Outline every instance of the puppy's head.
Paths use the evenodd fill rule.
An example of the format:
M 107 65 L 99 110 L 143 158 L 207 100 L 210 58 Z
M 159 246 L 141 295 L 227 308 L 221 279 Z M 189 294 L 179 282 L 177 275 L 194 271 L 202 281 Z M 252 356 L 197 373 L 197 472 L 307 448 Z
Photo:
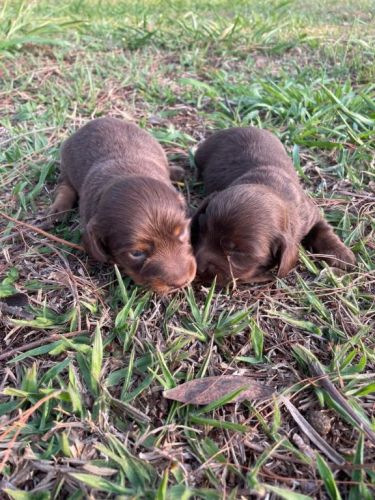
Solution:
M 151 178 L 134 177 L 116 182 L 103 193 L 94 216 L 89 221 L 85 229 L 83 240 L 88 253 L 97 260 L 103 262 L 111 261 L 115 263 L 138 284 L 145 285 L 159 293 L 164 294 L 187 285 L 195 278 L 196 266 L 190 243 L 190 222 L 187 218 L 184 199 L 176 190 L 164 183 Z
M 278 277 L 284 277 L 294 266 L 298 257 L 298 246 L 293 237 L 293 232 L 287 207 L 280 199 L 269 190 L 260 186 L 246 185 L 237 185 L 220 192 L 214 193 L 207 197 L 199 208 L 193 219 L 192 226 L 192 238 L 196 256 L 198 273 L 203 280 L 211 280 L 215 275 L 219 284 L 223 285 L 234 279 L 240 282 L 257 282 L 268 281 L 272 279 L 271 269 L 278 265 Z

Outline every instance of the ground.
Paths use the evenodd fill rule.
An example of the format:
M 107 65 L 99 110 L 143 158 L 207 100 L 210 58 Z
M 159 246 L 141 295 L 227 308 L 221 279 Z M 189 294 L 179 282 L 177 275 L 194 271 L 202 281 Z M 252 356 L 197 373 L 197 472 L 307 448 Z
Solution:
M 374 215 L 375 197 L 374 138 L 375 52 L 374 5 L 371 0 L 321 0 L 313 3 L 302 0 L 116 1 L 17 2 L 9 0 L 0 9 L 0 283 L 0 498 L 28 499 L 133 498 L 265 498 L 372 499 L 374 492 L 375 336 Z M 274 131 L 287 147 L 304 186 L 357 257 L 357 267 L 344 275 L 314 261 L 301 250 L 300 265 L 287 278 L 271 284 L 217 290 L 197 284 L 189 290 L 161 299 L 137 287 L 111 267 L 89 263 L 86 255 L 10 220 L 3 215 L 37 226 L 43 224 L 58 173 L 58 152 L 61 141 L 90 118 L 108 115 L 136 120 L 163 144 L 171 162 L 186 167 L 186 181 L 179 184 L 193 210 L 205 194 L 196 180 L 192 158 L 196 144 L 212 130 L 233 126 L 257 125 Z M 271 399 L 230 404 L 227 397 L 205 407 L 174 402 L 163 397 L 163 390 L 209 375 L 246 375 L 274 389 Z M 78 214 L 74 211 L 68 220 L 50 232 L 75 244 L 80 242 Z

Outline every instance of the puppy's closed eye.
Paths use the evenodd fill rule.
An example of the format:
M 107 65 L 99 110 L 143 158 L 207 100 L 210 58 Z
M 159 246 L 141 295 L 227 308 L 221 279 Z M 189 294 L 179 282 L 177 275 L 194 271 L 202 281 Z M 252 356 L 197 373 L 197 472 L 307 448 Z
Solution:
M 237 253 L 241 253 L 236 248 L 236 244 L 231 240 L 225 237 L 222 237 L 220 240 L 220 245 L 223 251 L 228 254 L 235 253 L 236 251 L 237 250 Z
M 243 251 L 238 251 L 234 251 L 228 252 L 225 254 L 231 265 L 238 269 L 238 270 L 242 272 L 243 270 L 248 268 L 252 261 L 253 260 L 251 255 L 247 252 Z
M 250 261 L 251 255 L 249 251 L 240 247 L 232 240 L 230 238 L 222 237 L 220 240 L 220 246 L 225 256 L 230 259 L 234 263 L 239 265 L 241 264 L 245 265 Z

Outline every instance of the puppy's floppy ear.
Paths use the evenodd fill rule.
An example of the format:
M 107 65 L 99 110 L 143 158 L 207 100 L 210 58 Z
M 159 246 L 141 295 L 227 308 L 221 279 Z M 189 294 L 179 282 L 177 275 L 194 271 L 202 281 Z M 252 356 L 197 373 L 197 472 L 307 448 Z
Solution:
M 105 250 L 104 246 L 98 234 L 95 217 L 91 218 L 86 226 L 83 236 L 83 243 L 86 250 L 92 258 L 100 262 L 109 262 L 110 257 Z
M 298 246 L 291 236 L 282 234 L 277 238 L 277 257 L 279 261 L 277 277 L 284 278 L 293 268 L 296 264 L 298 259 Z
M 216 194 L 216 192 L 212 193 L 206 197 L 193 215 L 191 222 L 191 240 L 193 245 L 197 243 L 199 238 L 200 228 L 200 219 L 204 214 L 209 204 L 209 203 Z

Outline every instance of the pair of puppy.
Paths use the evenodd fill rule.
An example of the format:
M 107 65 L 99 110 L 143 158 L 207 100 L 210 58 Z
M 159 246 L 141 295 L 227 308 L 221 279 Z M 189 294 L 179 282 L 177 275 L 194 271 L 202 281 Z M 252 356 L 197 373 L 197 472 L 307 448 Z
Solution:
M 137 283 L 144 285 L 163 295 L 192 283 L 197 271 L 204 280 L 211 280 L 215 275 L 220 285 L 234 279 L 244 282 L 258 282 L 272 279 L 271 270 L 278 265 L 278 276 L 283 277 L 295 266 L 298 258 L 298 247 L 300 243 L 321 256 L 330 264 L 345 269 L 355 263 L 354 255 L 340 240 L 320 213 L 317 206 L 303 192 L 290 159 L 280 141 L 269 132 L 253 127 L 223 130 L 211 136 L 200 145 L 194 158 L 208 195 L 190 222 L 185 201 L 172 184 L 176 171 L 169 166 L 163 149 L 153 137 L 133 123 L 111 118 L 101 118 L 89 122 L 63 143 L 61 150 L 61 173 L 51 211 L 52 218 L 58 218 L 73 207 L 79 198 L 79 205 L 84 247 L 93 258 L 101 262 L 114 262 Z

